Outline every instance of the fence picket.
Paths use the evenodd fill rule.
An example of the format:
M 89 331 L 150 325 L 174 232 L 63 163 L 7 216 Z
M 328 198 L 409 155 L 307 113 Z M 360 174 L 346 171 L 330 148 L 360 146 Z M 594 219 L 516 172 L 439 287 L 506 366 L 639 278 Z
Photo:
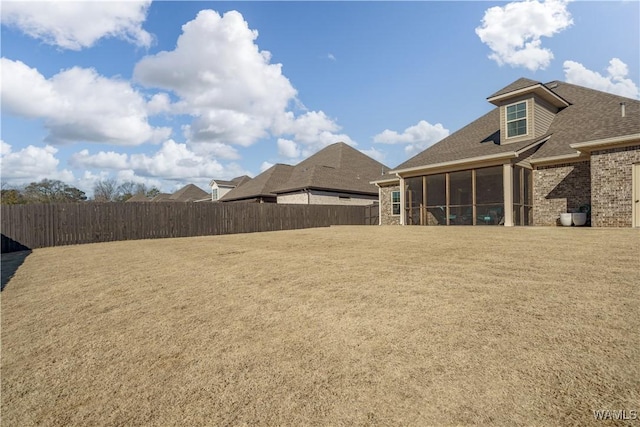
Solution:
M 319 227 L 334 225 L 365 225 L 378 223 L 378 206 L 298 205 L 289 205 L 246 203 L 98 203 L 89 202 L 76 204 L 24 205 L 1 205 L 0 222 L 2 237 L 1 253 L 45 247 L 107 241 L 228 234 Z

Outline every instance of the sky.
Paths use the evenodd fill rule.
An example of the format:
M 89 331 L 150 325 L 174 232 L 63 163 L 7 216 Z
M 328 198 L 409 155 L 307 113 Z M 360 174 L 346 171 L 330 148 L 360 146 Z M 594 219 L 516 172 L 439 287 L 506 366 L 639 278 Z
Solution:
M 343 2 L 94 1 L 33 2 L 4 0 L 0 3 L 1 31 L 0 89 L 1 97 L 0 172 L 3 188 L 16 187 L 46 178 L 59 179 L 90 194 L 99 180 L 135 181 L 170 193 L 191 182 L 206 190 L 211 179 L 228 179 L 245 174 L 255 176 L 276 163 L 295 164 L 332 143 L 343 141 L 392 168 L 493 109 L 486 98 L 521 77 L 543 82 L 560 80 L 636 99 L 640 98 L 640 1 L 572 1 L 558 0 L 510 2 L 475 1 Z

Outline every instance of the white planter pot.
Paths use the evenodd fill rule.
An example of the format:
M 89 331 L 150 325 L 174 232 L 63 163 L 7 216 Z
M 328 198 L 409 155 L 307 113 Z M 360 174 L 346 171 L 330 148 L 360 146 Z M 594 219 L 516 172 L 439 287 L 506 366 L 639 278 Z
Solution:
M 572 216 L 572 220 L 575 226 L 584 226 L 586 223 L 587 218 L 586 213 L 573 213 Z
M 572 213 L 561 213 L 560 216 L 560 221 L 563 226 L 571 226 L 572 224 Z

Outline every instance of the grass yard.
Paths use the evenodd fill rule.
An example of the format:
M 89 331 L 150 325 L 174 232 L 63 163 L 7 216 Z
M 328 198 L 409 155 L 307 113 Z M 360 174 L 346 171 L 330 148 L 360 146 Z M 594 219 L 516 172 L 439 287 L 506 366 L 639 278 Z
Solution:
M 595 421 L 593 410 L 640 410 L 640 232 L 630 229 L 463 227 L 358 227 L 354 226 L 223 236 L 120 242 L 41 249 L 29 254 L 2 291 L 2 426 L 191 425 L 614 425 Z M 2 255 L 3 269 L 8 268 L 21 254 Z

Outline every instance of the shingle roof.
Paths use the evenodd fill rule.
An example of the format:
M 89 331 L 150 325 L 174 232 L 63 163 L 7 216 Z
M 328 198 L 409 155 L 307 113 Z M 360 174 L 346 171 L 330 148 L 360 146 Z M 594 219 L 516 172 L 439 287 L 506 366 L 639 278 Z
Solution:
M 171 194 L 165 193 L 159 193 L 150 200 L 153 202 L 159 202 L 170 201 Z
M 552 90 L 573 104 L 560 111 L 554 119 L 548 131 L 551 137 L 532 157 L 532 159 L 549 157 L 575 153 L 577 151 L 571 148 L 569 144 L 623 136 L 640 133 L 640 101 L 587 88 L 571 84 L 559 82 L 552 82 L 558 85 Z M 626 115 L 622 117 L 620 103 L 625 102 Z
M 190 202 L 205 199 L 209 197 L 209 193 L 206 192 L 193 184 L 189 184 L 174 193 L 169 197 L 169 201 L 182 202 Z
M 276 194 L 272 192 L 277 188 L 283 185 L 289 177 L 293 169 L 293 166 L 284 164 L 276 164 L 251 180 L 247 181 L 226 193 L 220 200 L 223 201 L 231 201 L 248 199 L 252 199 L 258 197 L 276 197 Z
M 347 144 L 340 142 L 328 146 L 296 165 L 287 181 L 281 186 L 275 189 L 274 193 L 283 193 L 303 189 L 317 189 L 337 191 L 352 193 L 377 194 L 377 187 L 369 183 L 390 169 L 388 167 L 355 149 Z
M 558 81 L 545 84 L 546 87 L 571 104 L 557 113 L 545 135 L 511 144 L 499 145 L 500 137 L 500 111 L 498 107 L 393 169 L 398 170 L 466 159 L 482 156 L 514 152 L 519 151 L 537 141 L 548 138 L 530 158 L 534 159 L 573 154 L 577 151 L 571 148 L 569 144 L 640 133 L 640 101 Z M 520 79 L 496 93 L 491 97 L 540 83 L 525 79 Z M 626 117 L 621 116 L 620 102 L 626 103 Z
M 243 176 L 236 177 L 231 180 L 226 180 L 216 179 L 212 180 L 210 185 L 213 185 L 214 182 L 218 184 L 218 186 L 236 187 L 237 186 L 241 185 L 247 181 L 251 180 L 250 176 L 245 175 L 241 175 Z
M 138 193 L 125 201 L 127 202 L 149 202 L 152 200 L 151 199 L 147 197 L 142 193 Z
M 525 78 L 521 78 L 503 88 L 498 91 L 487 98 L 491 98 L 506 94 L 515 91 L 539 84 L 540 82 Z

